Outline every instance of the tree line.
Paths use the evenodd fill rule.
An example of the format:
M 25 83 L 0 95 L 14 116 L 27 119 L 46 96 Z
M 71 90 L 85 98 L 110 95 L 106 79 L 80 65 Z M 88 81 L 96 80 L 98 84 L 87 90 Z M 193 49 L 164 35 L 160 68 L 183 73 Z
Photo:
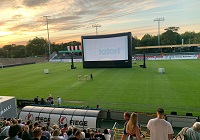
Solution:
M 33 57 L 47 57 L 48 55 L 48 41 L 43 38 L 36 37 L 33 39 L 28 41 L 26 45 L 16 45 L 14 44 L 10 45 L 6 45 L 1 48 L 0 49 L 0 58 L 14 58 Z M 200 31 L 199 33 L 191 32 L 187 31 L 187 32 L 180 34 L 178 33 L 179 27 L 169 27 L 165 29 L 166 31 L 160 35 L 160 44 L 163 45 L 175 45 L 182 44 L 182 40 L 184 44 L 196 44 L 200 43 Z M 135 47 L 144 46 L 157 46 L 158 44 L 158 36 L 153 36 L 149 34 L 145 34 L 141 39 L 136 38 L 138 37 L 133 37 L 132 42 L 132 46 L 134 50 Z M 70 41 L 72 42 L 63 43 L 59 43 L 57 44 L 53 42 L 51 44 L 51 53 L 55 51 L 66 50 L 67 50 L 67 46 L 77 46 L 81 45 L 81 42 L 75 41 Z M 140 53 L 138 50 L 136 53 Z

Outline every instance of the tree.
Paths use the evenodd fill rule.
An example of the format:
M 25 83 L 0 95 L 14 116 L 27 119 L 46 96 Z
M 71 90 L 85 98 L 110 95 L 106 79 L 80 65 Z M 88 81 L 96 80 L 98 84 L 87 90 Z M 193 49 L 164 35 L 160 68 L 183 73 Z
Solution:
M 136 37 L 132 37 L 132 52 L 135 53 L 136 52 L 135 47 L 141 46 L 140 45 L 140 39 L 139 39 L 135 36 Z
M 51 45 L 51 48 L 52 52 L 56 51 L 60 51 L 59 50 L 62 45 L 58 44 L 57 45 L 54 41 Z
M 17 45 L 19 46 L 15 46 L 13 50 L 13 57 L 16 58 L 21 58 L 26 57 L 26 47 L 23 45 Z
M 37 38 L 32 39 L 34 40 L 29 40 L 26 46 L 26 48 L 28 56 L 32 56 L 43 55 L 46 53 L 47 53 L 47 41 L 45 39 L 36 37 Z
M 156 37 L 149 34 L 145 34 L 142 38 L 140 42 L 140 45 L 143 46 L 153 46 L 157 45 L 157 41 L 156 39 L 155 41 Z
M 181 29 L 180 28 L 180 27 L 169 27 L 163 30 L 168 30 L 166 31 L 171 30 L 172 32 L 176 32 Z
M 135 36 L 133 37 L 132 38 L 132 47 L 134 48 L 138 46 L 140 46 L 140 39 L 139 39 Z
M 181 38 L 180 36 L 177 32 L 173 32 L 172 30 L 168 30 L 162 34 L 161 37 L 161 44 L 164 45 L 172 45 L 181 44 Z
M 199 43 L 200 43 L 200 32 L 195 34 L 194 42 L 192 43 L 196 43 L 194 44 Z
M 185 40 L 184 41 L 184 44 L 193 44 L 194 43 L 195 33 L 196 32 L 186 32 L 182 34 L 181 35 L 181 39 Z

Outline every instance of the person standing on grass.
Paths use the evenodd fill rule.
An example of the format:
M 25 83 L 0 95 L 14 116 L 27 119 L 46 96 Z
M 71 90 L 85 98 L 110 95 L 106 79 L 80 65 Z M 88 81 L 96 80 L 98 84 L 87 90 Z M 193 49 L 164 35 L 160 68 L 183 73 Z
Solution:
M 37 95 L 34 99 L 34 103 L 37 104 L 39 104 L 38 96 Z
M 52 107 L 53 105 L 54 107 L 54 100 L 52 96 L 50 102 Z
M 61 99 L 58 95 L 57 98 L 58 107 L 62 106 L 61 105 Z
M 93 80 L 93 74 L 91 72 L 90 77 L 90 79 Z
M 157 114 L 157 118 L 151 119 L 149 121 L 147 125 L 147 134 L 151 135 L 150 136 L 150 140 L 173 140 L 173 132 L 174 134 L 171 124 L 164 119 L 164 110 L 161 108 L 159 108 L 156 113 Z

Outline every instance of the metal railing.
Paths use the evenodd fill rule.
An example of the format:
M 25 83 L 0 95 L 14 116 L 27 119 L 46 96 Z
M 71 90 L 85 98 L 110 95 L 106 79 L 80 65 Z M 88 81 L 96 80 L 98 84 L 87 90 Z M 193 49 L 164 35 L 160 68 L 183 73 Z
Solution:
M 123 129 L 121 128 L 117 128 L 118 125 L 117 122 L 115 122 L 112 128 L 114 134 L 113 135 L 113 140 L 121 140 L 122 134 L 123 136 Z M 147 134 L 145 138 L 142 139 L 146 140 L 150 140 L 150 136 L 148 135 Z M 141 133 L 145 133 L 145 131 L 141 131 Z M 142 125 L 142 127 L 143 127 L 143 126 Z

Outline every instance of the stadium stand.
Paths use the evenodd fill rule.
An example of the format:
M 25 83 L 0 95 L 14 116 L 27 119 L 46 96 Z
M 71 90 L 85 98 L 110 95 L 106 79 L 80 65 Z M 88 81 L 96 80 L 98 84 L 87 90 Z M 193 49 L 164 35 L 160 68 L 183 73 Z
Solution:
M 47 59 L 43 57 L 39 57 L 35 58 L 34 57 L 30 57 L 28 58 L 0 58 L 0 60 L 1 68 L 5 67 L 14 66 L 26 64 L 31 64 L 36 63 L 49 61 Z
M 51 139 L 56 136 L 58 136 L 60 136 L 58 137 L 63 139 L 61 140 L 67 140 L 71 137 L 74 137 L 77 131 L 81 131 L 81 135 L 80 138 L 86 140 L 86 139 L 89 140 L 91 136 L 97 134 L 97 133 L 96 129 L 89 128 L 85 129 L 81 129 L 77 128 L 74 126 L 67 126 L 66 128 L 66 124 L 64 129 L 64 126 L 60 126 L 56 124 L 52 125 L 49 125 L 49 123 L 45 124 L 42 125 L 40 122 L 35 122 L 33 125 L 32 121 L 22 121 L 19 125 L 19 120 L 14 118 L 5 118 L 5 119 L 1 121 L 0 132 L 0 133 L 3 132 L 4 128 L 7 127 L 5 128 L 9 127 L 9 128 L 17 125 L 17 126 L 21 128 L 20 132 L 17 135 L 18 138 L 22 138 L 22 140 L 27 140 L 27 137 L 23 138 L 21 137 L 25 134 L 30 137 L 34 136 L 31 134 L 33 133 L 35 129 L 42 128 L 44 132 L 45 131 L 51 135 L 50 139 Z M 2 140 L 9 136 L 0 136 L 0 140 Z M 113 135 L 109 130 L 108 132 L 110 133 L 106 135 L 114 136 Z M 28 126 L 29 127 L 29 131 L 26 131 L 28 130 L 23 128 L 28 128 L 24 126 Z M 46 136 L 46 133 L 42 133 L 42 136 Z M 9 126 L 6 126 L 7 122 L 9 122 Z M 56 132 L 59 134 L 55 135 L 55 133 Z M 100 130 L 103 131 L 103 129 Z M 47 139 L 49 140 L 48 137 Z

